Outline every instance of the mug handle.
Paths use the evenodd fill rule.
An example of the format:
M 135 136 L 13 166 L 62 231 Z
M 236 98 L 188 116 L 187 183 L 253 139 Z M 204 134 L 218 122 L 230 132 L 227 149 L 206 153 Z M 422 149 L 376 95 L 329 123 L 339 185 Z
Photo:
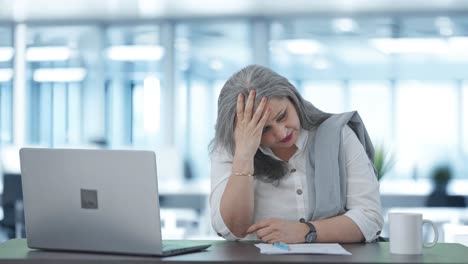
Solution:
M 427 248 L 431 248 L 435 246 L 438 240 L 438 230 L 434 223 L 433 222 L 429 220 L 423 219 L 422 224 L 423 225 L 427 223 L 431 225 L 434 232 L 434 240 L 431 242 L 427 242 L 423 244 L 423 247 Z

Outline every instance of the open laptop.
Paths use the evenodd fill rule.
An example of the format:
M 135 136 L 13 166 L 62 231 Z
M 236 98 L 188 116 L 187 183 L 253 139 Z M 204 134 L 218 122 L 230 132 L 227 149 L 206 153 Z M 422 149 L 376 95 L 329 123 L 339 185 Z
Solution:
M 121 150 L 50 149 L 39 148 L 21 148 L 20 153 L 20 161 L 24 202 L 27 244 L 31 248 L 40 249 L 102 252 L 145 255 L 167 256 L 206 249 L 211 245 L 189 240 L 175 245 L 175 241 L 162 241 L 156 162 L 155 152 L 149 151 Z

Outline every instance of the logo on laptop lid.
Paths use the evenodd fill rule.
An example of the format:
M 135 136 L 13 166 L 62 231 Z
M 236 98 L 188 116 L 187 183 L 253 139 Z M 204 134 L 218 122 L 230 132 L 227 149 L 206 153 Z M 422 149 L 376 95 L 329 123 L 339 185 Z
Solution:
M 81 208 L 84 209 L 98 209 L 98 205 L 97 190 L 81 189 L 80 188 L 81 200 Z

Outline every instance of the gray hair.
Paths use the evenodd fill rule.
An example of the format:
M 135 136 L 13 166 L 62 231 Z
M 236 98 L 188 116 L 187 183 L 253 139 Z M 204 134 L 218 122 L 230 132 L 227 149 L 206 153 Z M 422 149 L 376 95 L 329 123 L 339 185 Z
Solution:
M 255 89 L 256 95 L 256 105 L 264 96 L 268 99 L 275 98 L 288 98 L 297 110 L 302 128 L 308 130 L 314 129 L 331 115 L 318 109 L 312 104 L 304 99 L 293 85 L 284 77 L 266 67 L 258 65 L 250 65 L 233 74 L 227 81 L 220 92 L 218 100 L 218 113 L 215 128 L 215 136 L 210 145 L 210 151 L 211 153 L 220 148 L 224 149 L 234 156 L 235 148 L 234 135 L 236 111 L 237 99 L 238 95 L 242 93 L 246 101 L 250 91 Z M 258 149 L 254 158 L 254 171 L 256 179 L 266 182 L 274 183 L 275 185 L 279 184 L 279 180 L 287 173 L 287 166 L 286 162 L 280 161 L 264 154 Z

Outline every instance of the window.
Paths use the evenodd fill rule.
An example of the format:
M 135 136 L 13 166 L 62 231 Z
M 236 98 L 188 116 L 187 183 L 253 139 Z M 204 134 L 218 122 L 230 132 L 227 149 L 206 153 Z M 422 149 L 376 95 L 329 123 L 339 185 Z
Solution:
M 468 82 L 465 81 L 462 89 L 462 115 L 460 121 L 461 119 L 463 124 L 462 127 L 462 137 L 464 157 L 468 157 Z
M 433 82 L 411 81 L 402 81 L 397 83 L 396 114 L 396 132 L 398 149 L 397 154 L 398 159 L 397 168 L 400 175 L 404 177 L 428 177 L 429 172 L 435 164 L 448 161 L 454 158 L 457 153 L 457 119 L 458 121 L 457 103 L 456 82 Z
M 346 102 L 347 98 L 345 98 L 344 88 L 341 82 L 336 81 L 334 82 L 304 82 L 303 93 L 303 97 L 310 102 L 323 111 L 333 113 L 338 113 L 342 112 L 346 110 Z
M 0 144 L 5 143 L 12 143 L 12 112 L 12 95 L 13 89 L 12 91 L 13 64 L 14 50 L 12 46 L 12 32 L 10 27 L 0 27 L 0 36 L 2 36 L 0 39 Z
M 133 87 L 132 96 L 132 122 L 133 120 L 132 129 L 132 143 L 138 146 L 143 146 L 146 144 L 155 146 L 157 139 L 157 135 L 160 131 L 160 107 L 161 103 L 160 96 L 160 82 L 159 78 L 149 76 L 144 79 L 143 85 L 138 85 Z
M 165 84 L 162 74 L 161 62 L 164 57 L 165 51 L 161 44 L 161 34 L 159 25 L 145 25 L 113 26 L 106 30 L 107 41 L 108 45 L 104 51 L 106 62 L 106 104 L 107 136 L 112 146 L 129 145 L 153 149 L 160 145 L 164 144 L 166 140 L 165 135 L 161 130 L 162 118 L 171 118 L 172 112 L 161 113 L 162 98 L 172 89 Z M 171 128 L 163 128 L 166 130 Z
M 176 117 L 185 120 L 185 123 L 179 122 L 176 129 L 186 133 L 177 133 L 176 143 L 186 156 L 186 177 L 209 177 L 209 159 L 208 146 L 214 136 L 214 127 L 218 110 L 216 104 L 220 90 L 225 81 L 235 72 L 251 63 L 252 59 L 249 35 L 250 28 L 248 23 L 240 21 L 226 21 L 221 23 L 205 22 L 182 23 L 177 25 L 175 45 L 176 53 L 176 74 L 178 79 L 177 94 L 178 101 Z
M 351 109 L 358 111 L 365 124 L 369 134 L 375 146 L 385 145 L 387 149 L 392 147 L 392 117 L 391 110 L 392 100 L 390 82 L 350 81 L 350 93 Z
M 156 149 L 164 145 L 175 145 L 179 154 L 183 153 L 188 175 L 205 178 L 209 170 L 208 146 L 214 135 L 214 127 L 217 114 L 217 101 L 221 87 L 234 72 L 255 61 L 262 62 L 290 80 L 305 98 L 324 111 L 334 113 L 353 110 L 359 111 L 376 146 L 383 144 L 393 151 L 398 159 L 392 177 L 408 179 L 412 177 L 427 179 L 434 162 L 465 160 L 468 152 L 468 87 L 465 68 L 467 64 L 466 33 L 461 30 L 468 20 L 461 16 L 441 18 L 430 16 L 386 17 L 358 16 L 341 19 L 330 17 L 280 17 L 243 19 L 231 18 L 164 20 L 153 22 L 146 20 L 140 24 L 122 24 L 114 21 L 104 24 L 87 25 L 27 24 L 26 39 L 26 117 L 27 144 L 39 144 L 47 146 L 82 145 L 98 139 L 113 148 L 131 145 L 140 148 Z M 13 138 L 13 77 L 12 28 L 0 25 L 0 143 L 11 143 Z M 457 169 L 457 177 L 467 177 L 464 171 Z
M 72 145 L 85 144 L 99 134 L 94 133 L 102 120 L 100 108 L 101 102 L 95 100 L 99 99 L 98 92 L 102 86 L 99 80 L 96 61 L 99 61 L 98 51 L 99 39 L 97 30 L 93 27 L 81 26 L 41 26 L 37 27 L 30 27 L 27 33 L 27 47 L 26 51 L 28 92 L 30 96 L 29 107 L 29 134 L 28 139 L 30 143 L 53 147 L 65 145 Z

